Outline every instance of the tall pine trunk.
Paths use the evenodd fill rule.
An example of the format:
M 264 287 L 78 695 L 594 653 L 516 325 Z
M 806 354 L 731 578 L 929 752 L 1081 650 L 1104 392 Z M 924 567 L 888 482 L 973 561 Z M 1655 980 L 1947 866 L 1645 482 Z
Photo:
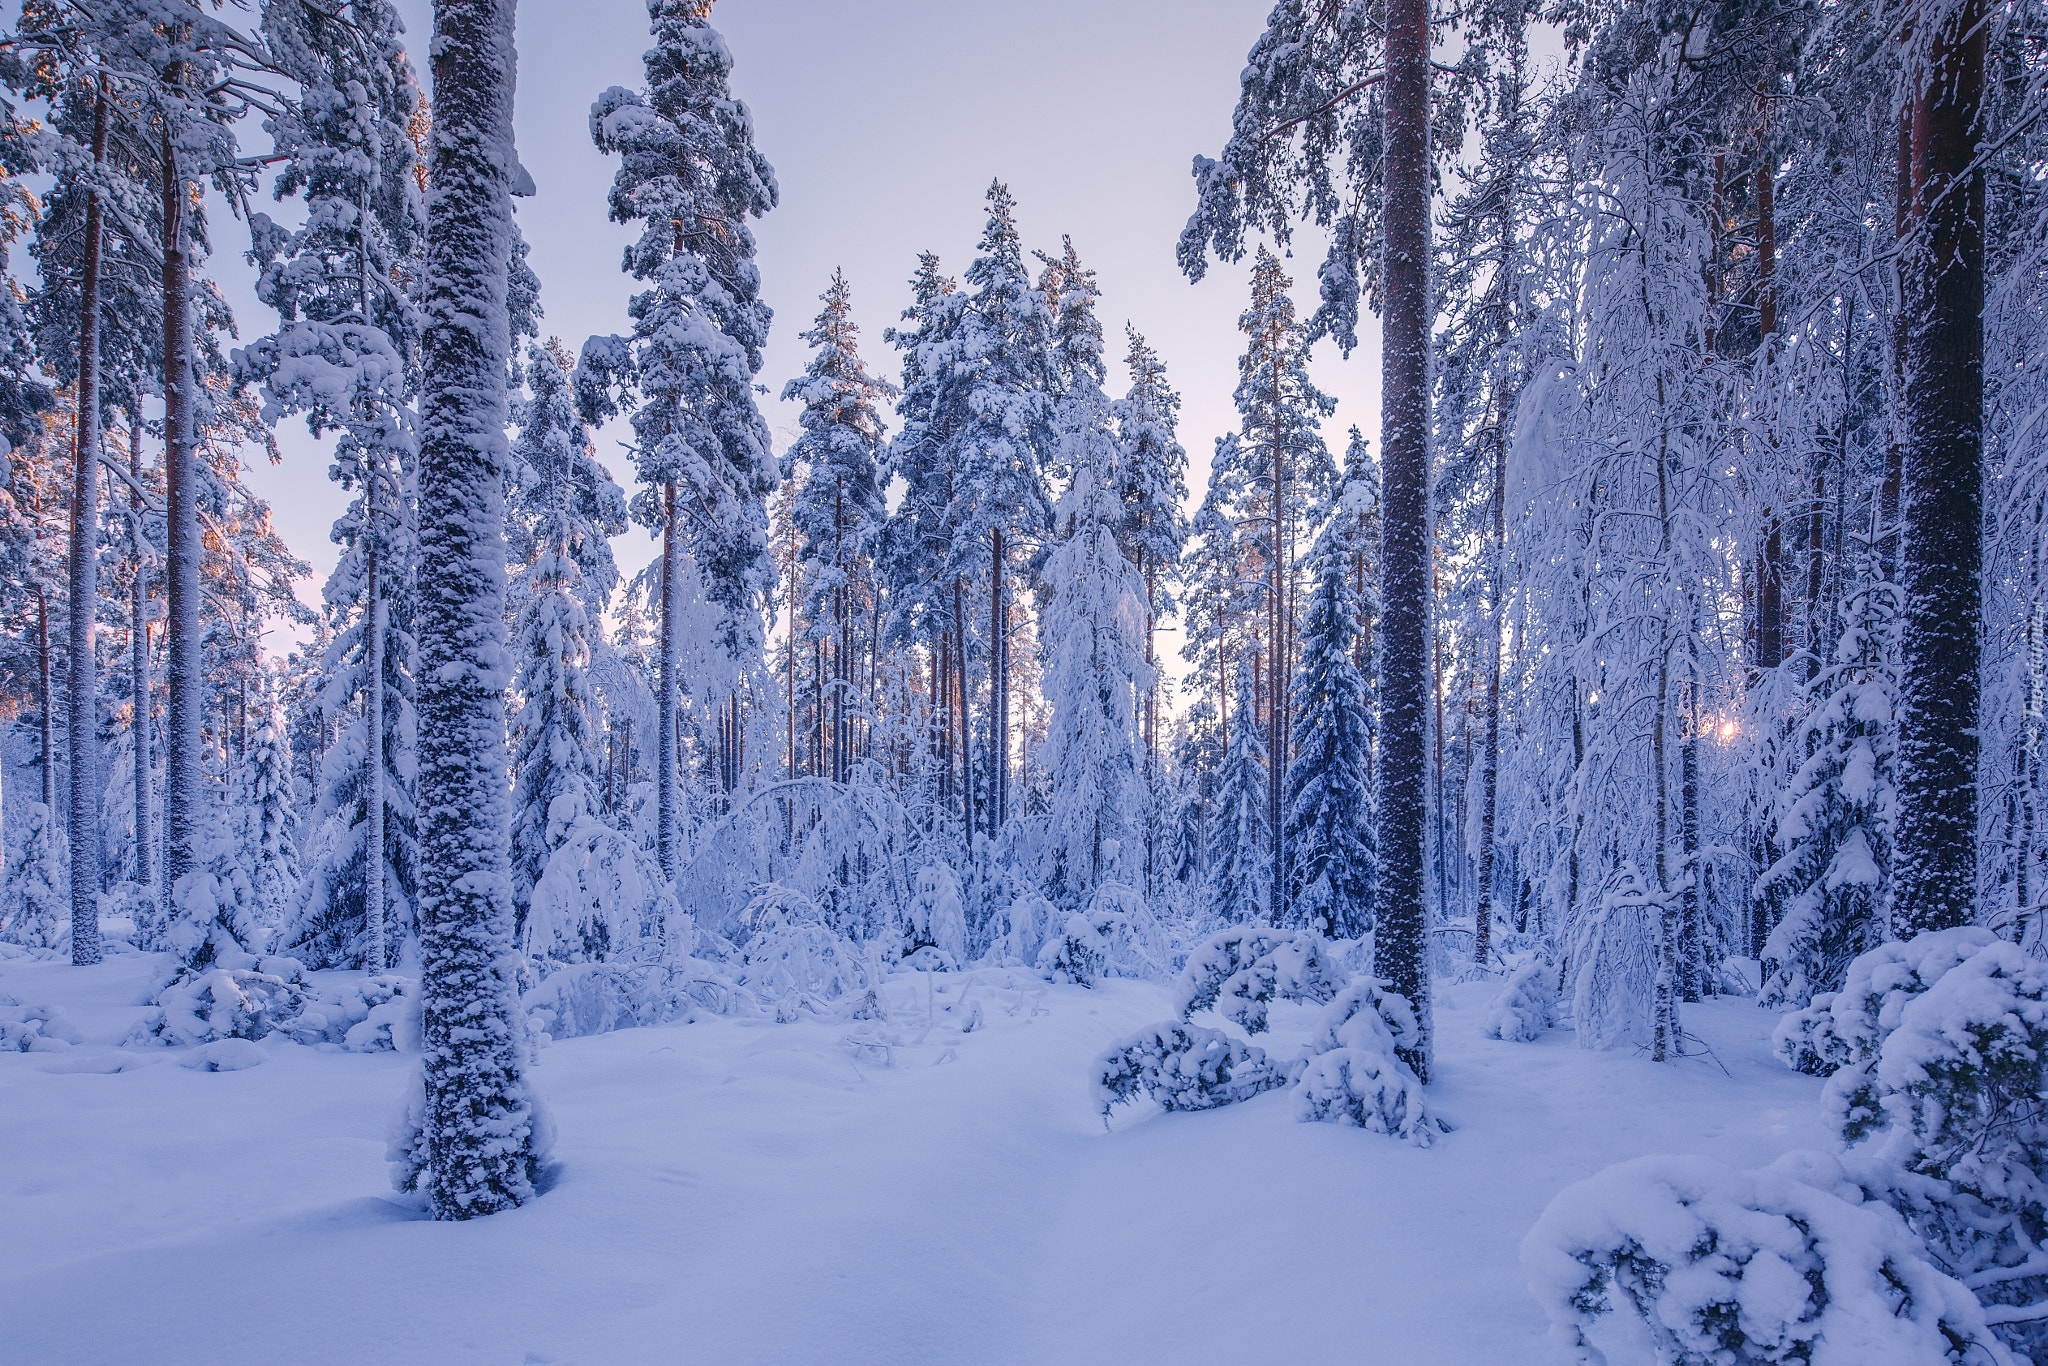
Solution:
M 1427 0 L 1387 0 L 1384 116 L 1386 180 L 1382 391 L 1384 479 L 1382 537 L 1382 755 L 1378 812 L 1379 871 L 1374 970 L 1414 1007 L 1418 1032 L 1409 1060 L 1425 1082 L 1430 1074 L 1433 1046 L 1424 885 L 1426 638 L 1428 619 L 1427 419 L 1429 149 L 1429 21 Z
M 41 800 L 49 819 L 54 820 L 57 809 L 57 789 L 53 685 L 49 627 L 48 589 L 39 584 L 37 590 L 38 667 L 40 707 L 40 756 Z
M 1964 0 L 1926 40 L 1924 59 L 1910 62 L 1912 231 L 1903 266 L 1905 324 L 1903 509 L 1905 530 L 1900 579 L 1905 598 L 1898 797 L 1893 873 L 1893 931 L 1902 936 L 1969 923 L 1973 919 L 1976 877 L 1983 407 L 1984 181 L 1976 166 L 1985 54 L 1983 0 Z
M 664 878 L 672 883 L 678 874 L 675 841 L 678 819 L 677 769 L 678 763 L 676 691 L 679 685 L 676 617 L 678 562 L 674 482 L 666 481 L 662 489 L 663 522 L 661 555 L 657 677 L 658 700 L 657 775 L 657 858 Z
M 435 1218 L 464 1219 L 520 1205 L 532 1197 L 539 1158 L 538 1120 L 525 1075 L 527 1044 L 510 969 L 513 925 L 509 872 L 509 794 L 503 701 L 509 661 L 504 622 L 507 375 L 510 345 L 505 296 L 512 235 L 514 0 L 436 0 L 432 61 L 435 116 L 432 133 L 421 410 L 418 799 L 421 848 L 419 890 L 426 1194 Z
M 100 404 L 100 312 L 103 233 L 101 199 L 96 189 L 87 198 L 79 328 L 79 369 L 76 389 L 69 578 L 69 613 L 68 744 L 71 768 L 69 823 L 72 962 L 79 966 L 99 963 L 101 954 L 96 898 L 100 888 L 101 857 L 98 824 L 98 755 L 96 624 L 98 600 L 97 564 L 99 543 L 98 468 L 102 435 Z M 92 144 L 96 173 L 104 168 L 108 127 L 107 99 L 102 87 L 95 101 Z
M 129 444 L 130 496 L 130 533 L 136 555 L 130 593 L 130 647 L 133 765 L 134 881 L 147 889 L 155 882 L 151 755 L 153 749 L 147 615 L 146 539 L 142 489 L 141 424 L 132 418 Z
M 373 467 L 365 486 L 365 515 L 369 539 L 366 557 L 366 712 L 367 752 L 365 757 L 364 792 L 366 818 L 364 903 L 367 934 L 366 966 L 373 972 L 382 972 L 387 962 L 385 862 L 384 742 L 384 695 L 385 615 L 376 522 L 376 490 L 381 471 Z
M 165 891 L 196 867 L 205 823 L 202 762 L 202 730 L 205 708 L 200 619 L 200 564 L 202 553 L 198 515 L 199 479 L 196 462 L 196 379 L 193 363 L 187 184 L 168 129 L 160 141 L 163 166 L 162 276 L 165 379 L 165 445 L 167 505 L 166 625 L 168 710 L 167 721 Z

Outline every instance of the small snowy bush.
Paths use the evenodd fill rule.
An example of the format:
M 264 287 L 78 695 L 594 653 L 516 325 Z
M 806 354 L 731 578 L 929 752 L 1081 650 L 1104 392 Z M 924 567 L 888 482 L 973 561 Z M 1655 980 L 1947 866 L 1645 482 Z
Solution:
M 531 957 L 565 964 L 627 956 L 643 941 L 661 942 L 680 916 L 654 865 L 633 840 L 598 821 L 581 803 L 581 793 L 565 792 L 553 798 L 546 832 L 552 852 L 531 893 L 521 930 L 523 950 Z
M 1859 1205 L 1778 1172 L 1744 1172 L 1701 1157 L 1660 1156 L 1622 1163 L 1567 1188 L 1553 1200 L 1522 1243 L 1521 1260 L 1558 1341 L 1584 1366 L 1601 1366 L 1606 1357 L 1586 1337 L 1587 1328 L 1619 1300 L 1647 1334 L 1660 1362 L 1674 1366 L 1736 1366 L 1740 1363 L 1802 1363 L 1806 1366 L 1932 1366 L 1936 1363 L 2013 1363 L 1969 1290 L 1934 1267 L 1911 1232 L 1882 1205 Z
M 83 1036 L 61 1012 L 50 1006 L 22 1007 L 10 998 L 0 997 L 0 1052 L 50 1052 L 63 1051 L 84 1042 Z
M 1089 918 L 1079 913 L 1069 914 L 1059 934 L 1047 939 L 1037 958 L 1036 967 L 1053 981 L 1089 987 L 1102 977 L 1108 961 L 1109 946 Z
M 675 964 L 589 963 L 563 968 L 526 993 L 522 999 L 533 1032 L 556 1040 L 611 1032 L 619 1029 L 654 1025 L 691 1018 L 699 1009 L 718 1015 L 748 1014 L 759 1007 L 754 995 L 712 975 L 708 966 L 691 959 Z
M 773 1006 L 779 1019 L 794 1019 L 800 1011 L 820 1009 L 821 1004 L 866 991 L 880 975 L 880 965 L 861 949 L 826 925 L 823 910 L 808 896 L 789 888 L 772 885 L 761 890 L 741 913 L 741 923 L 748 933 L 741 950 L 743 960 L 738 975 L 739 983 Z
M 1828 992 L 1812 996 L 1809 1006 L 1784 1015 L 1774 1030 L 1772 1038 L 1773 1053 L 1792 1070 L 1823 1078 L 1852 1060 L 1848 1046 L 1835 1029 L 1832 1006 L 1837 994 Z
M 419 1045 L 419 1003 L 416 979 L 394 975 L 378 975 L 336 983 L 308 1000 L 286 1030 L 295 1041 L 309 1046 L 327 1042 L 353 1052 L 393 1051 L 417 1053 Z
M 1514 971 L 1499 994 L 1489 1003 L 1483 1026 L 1486 1037 L 1517 1042 L 1533 1041 L 1556 1023 L 1557 995 L 1552 982 L 1553 968 L 1538 960 L 1525 963 Z
M 1574 1029 L 1580 1047 L 1609 1048 L 1648 1044 L 1650 1038 L 1658 920 L 1663 908 L 1662 895 L 1651 888 L 1631 863 L 1623 865 L 1598 905 L 1575 926 L 1569 960 L 1575 969 L 1572 987 Z
M 1343 989 L 1343 976 L 1327 958 L 1325 941 L 1317 933 L 1241 925 L 1213 934 L 1193 949 L 1175 987 L 1182 1018 L 1189 1018 L 1202 1009 L 1212 1008 L 1253 1035 L 1267 1029 L 1269 1006 L 1275 999 L 1327 1004 Z
M 20 839 L 7 848 L 0 884 L 0 939 L 31 948 L 55 949 L 68 926 L 57 832 L 51 814 L 41 802 L 30 802 L 22 815 Z
M 1336 1122 L 1399 1138 L 1418 1146 L 1429 1146 L 1439 1130 L 1427 1113 L 1421 1082 L 1402 1055 L 1417 1033 L 1413 1012 L 1407 1000 L 1370 977 L 1357 979 L 1332 1001 L 1319 1021 L 1294 1091 L 1297 1115 L 1303 1120 Z
M 154 1040 L 175 1046 L 191 1046 L 224 1038 L 259 1039 L 290 1025 L 301 1015 L 309 988 L 300 965 L 292 958 L 257 959 L 238 951 L 221 955 L 215 965 L 193 974 L 181 974 L 157 993 L 157 1011 L 138 1028 L 136 1041 Z
M 910 900 L 901 910 L 895 927 L 900 937 L 899 956 L 906 958 L 924 948 L 933 949 L 956 969 L 967 960 L 967 931 L 962 890 L 950 865 L 935 861 L 918 872 Z
M 1093 1090 L 1106 1121 L 1112 1107 L 1148 1095 L 1166 1110 L 1189 1111 L 1210 1109 L 1235 1103 L 1284 1084 L 1287 1078 L 1261 1050 L 1214 1029 L 1177 1022 L 1166 1022 L 1135 1032 L 1104 1053 L 1097 1061 Z

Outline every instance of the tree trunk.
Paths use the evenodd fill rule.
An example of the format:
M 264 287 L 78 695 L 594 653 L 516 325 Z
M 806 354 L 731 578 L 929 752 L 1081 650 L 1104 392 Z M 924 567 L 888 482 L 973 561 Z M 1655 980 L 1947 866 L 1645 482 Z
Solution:
M 1269 921 L 1277 927 L 1285 923 L 1286 895 L 1284 776 L 1286 765 L 1284 647 L 1284 536 L 1285 479 L 1284 436 L 1279 426 L 1281 374 L 1280 339 L 1276 330 L 1268 339 L 1268 355 L 1273 369 L 1274 411 L 1271 463 L 1271 545 L 1268 594 L 1267 710 L 1268 732 L 1268 814 L 1272 846 L 1269 897 Z
M 990 658 L 992 731 L 991 738 L 991 791 L 990 820 L 992 836 L 1000 830 L 1006 817 L 1007 795 L 1005 782 L 1008 756 L 1007 642 L 1003 609 L 1003 570 L 1004 552 L 1002 530 L 996 527 L 992 534 L 992 569 L 990 615 Z
M 367 936 L 366 961 L 370 972 L 382 972 L 387 963 L 385 864 L 384 755 L 384 693 L 385 615 L 378 549 L 377 504 L 376 490 L 382 471 L 372 467 L 365 486 L 365 516 L 367 537 L 365 602 L 366 708 L 367 753 L 365 757 L 364 794 L 366 819 L 364 905 Z
M 953 683 L 958 693 L 957 717 L 959 729 L 959 756 L 964 834 L 970 854 L 976 829 L 975 787 L 971 761 L 972 752 L 971 719 L 968 694 L 963 582 L 956 577 L 953 587 L 954 675 Z
M 512 235 L 514 0 L 436 0 L 432 60 L 435 103 L 428 213 L 423 383 L 421 401 L 418 805 L 421 829 L 419 896 L 426 1195 L 436 1219 L 465 1219 L 523 1204 L 535 1194 L 538 1122 L 525 1075 L 528 1047 L 510 970 L 513 922 L 508 865 L 510 789 L 505 743 L 504 505 L 509 339 L 505 294 Z
M 677 875 L 675 837 L 677 822 L 677 781 L 676 696 L 678 667 L 675 611 L 677 594 L 678 552 L 675 521 L 675 489 L 672 479 L 662 485 L 663 535 L 661 551 L 659 649 L 657 676 L 658 701 L 657 776 L 657 857 L 664 878 L 673 883 Z
M 165 131 L 160 147 L 164 167 L 162 240 L 167 518 L 166 623 L 167 721 L 165 891 L 196 867 L 205 825 L 202 755 L 205 704 L 200 615 L 200 564 L 203 552 L 198 521 L 199 476 L 196 464 L 196 376 L 193 368 L 190 264 L 186 218 L 188 189 L 170 133 Z
M 1426 1082 L 1432 1069 L 1433 1031 L 1423 885 L 1425 774 L 1423 743 L 1428 619 L 1427 421 L 1429 137 L 1429 29 L 1427 0 L 1387 0 L 1384 114 L 1386 185 L 1383 338 L 1383 432 L 1384 514 L 1382 526 L 1382 754 L 1378 819 L 1379 871 L 1375 971 L 1413 1006 L 1419 1031 L 1408 1061 Z
M 1474 963 L 1482 968 L 1488 964 L 1494 900 L 1495 855 L 1498 785 L 1500 698 L 1503 657 L 1499 627 L 1504 587 L 1506 437 L 1504 403 L 1495 403 L 1493 446 L 1494 464 L 1491 504 L 1490 591 L 1492 612 L 1488 627 L 1488 671 L 1484 709 L 1485 734 L 1480 769 L 1481 802 L 1475 918 Z
M 133 421 L 129 443 L 130 495 L 130 531 L 135 551 L 130 607 L 131 731 L 133 746 L 134 875 L 137 883 L 149 889 L 155 882 L 151 754 L 153 749 L 147 614 L 146 535 L 142 494 L 141 425 Z
M 99 759 L 98 748 L 96 624 L 98 601 L 97 565 L 99 544 L 98 469 L 102 438 L 99 337 L 103 235 L 101 199 L 96 189 L 87 198 L 79 328 L 79 368 L 76 388 L 69 560 L 69 613 L 68 742 L 71 770 L 69 825 L 72 962 L 83 967 L 101 961 L 97 905 L 102 864 L 98 817 Z M 107 102 L 103 87 L 96 96 L 92 143 L 96 173 L 104 170 L 108 123 Z
M 48 590 L 40 584 L 36 588 L 38 608 L 38 660 L 40 707 L 40 755 L 41 799 L 48 820 L 54 822 L 58 810 L 54 710 L 55 703 L 49 628 Z
M 1905 530 L 1901 583 L 1905 598 L 1898 799 L 1893 876 L 1893 931 L 1902 936 L 1969 923 L 1974 917 L 1976 875 L 1983 410 L 1984 180 L 1975 165 L 1984 79 L 1983 0 L 1964 0 L 1929 37 L 1924 66 L 1914 71 L 1911 141 L 1914 235 L 1903 266 L 1907 323 L 1904 375 L 1905 457 L 1903 481 Z

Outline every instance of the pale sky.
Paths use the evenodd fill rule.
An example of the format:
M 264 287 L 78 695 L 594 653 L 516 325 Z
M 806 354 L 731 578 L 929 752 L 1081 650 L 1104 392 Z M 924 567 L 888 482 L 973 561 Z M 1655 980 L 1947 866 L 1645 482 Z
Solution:
M 1029 5 L 979 0 L 721 0 L 712 16 L 735 55 L 734 87 L 756 118 L 757 144 L 778 171 L 781 207 L 756 225 L 763 286 L 776 318 L 760 381 L 772 392 L 763 405 L 780 450 L 795 432 L 795 410 L 772 399 L 807 359 L 800 339 L 834 266 L 847 270 L 870 368 L 894 379 L 898 358 L 881 337 L 908 302 L 907 282 L 920 250 L 937 251 L 949 275 L 965 271 L 983 222 L 983 195 L 992 176 L 1006 179 L 1017 197 L 1025 246 L 1056 254 L 1064 232 L 1099 278 L 1112 393 L 1122 393 L 1123 323 L 1133 321 L 1161 354 L 1184 401 L 1180 436 L 1190 455 L 1190 497 L 1199 501 L 1214 437 L 1237 427 L 1232 400 L 1247 268 L 1215 265 L 1201 285 L 1189 285 L 1174 264 L 1175 241 L 1193 205 L 1190 157 L 1218 152 L 1227 134 L 1244 55 L 1262 27 L 1271 0 L 1045 0 Z M 518 149 L 539 190 L 518 209 L 543 289 L 543 335 L 559 335 L 575 350 L 589 333 L 627 330 L 625 303 L 635 283 L 618 268 L 629 230 L 606 220 L 605 194 L 616 164 L 592 147 L 586 119 L 591 100 L 610 84 L 639 87 L 649 39 L 642 0 L 528 0 L 519 7 Z M 301 595 L 313 602 L 336 554 L 327 533 L 344 500 L 326 480 L 326 458 L 292 423 L 284 467 L 252 470 L 251 483 L 273 500 L 282 532 L 316 570 Z M 1350 360 L 1320 344 L 1314 374 L 1340 404 L 1325 430 L 1335 451 L 1354 422 L 1377 442 L 1378 328 L 1368 323 Z M 213 272 L 230 294 L 244 338 L 267 332 L 275 318 L 249 294 L 236 225 L 218 224 Z M 1289 268 L 1304 315 L 1313 309 L 1321 239 L 1307 234 Z M 431 0 L 397 0 L 423 77 Z M 617 544 L 628 572 L 652 558 L 652 544 L 638 527 Z M 632 472 L 614 432 L 599 434 L 599 454 L 623 485 Z

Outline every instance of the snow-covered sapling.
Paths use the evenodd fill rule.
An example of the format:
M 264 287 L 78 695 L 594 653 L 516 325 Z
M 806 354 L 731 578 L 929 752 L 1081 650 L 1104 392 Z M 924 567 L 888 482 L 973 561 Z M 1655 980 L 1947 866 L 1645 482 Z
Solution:
M 1344 985 L 1343 975 L 1326 955 L 1326 942 L 1318 932 L 1273 929 L 1254 925 L 1242 925 L 1214 933 L 1193 949 L 1175 987 L 1183 1020 L 1210 1007 L 1254 1035 L 1267 1029 L 1269 1005 L 1277 999 L 1325 1004 L 1335 999 Z
M 1263 1051 L 1218 1030 L 1177 1022 L 1166 1022 L 1140 1030 L 1117 1043 L 1097 1060 L 1093 1090 L 1106 1121 L 1114 1105 L 1134 1102 L 1143 1094 L 1151 1097 L 1166 1110 L 1189 1111 L 1211 1109 L 1241 1101 L 1286 1083 L 1286 1071 L 1276 1067 Z
M 1304 1120 L 1336 1122 L 1402 1139 L 1419 1147 L 1431 1144 L 1442 1128 L 1427 1113 L 1421 1082 L 1405 1056 L 1418 1036 L 1410 1003 L 1375 979 L 1359 978 L 1337 995 L 1320 1018 L 1294 1091 L 1298 1117 Z
M 1483 1027 L 1487 1037 L 1514 1042 L 1533 1041 L 1556 1023 L 1557 995 L 1553 981 L 1554 969 L 1539 959 L 1522 964 L 1511 974 L 1501 992 L 1489 1003 Z
M 1603 1366 L 1606 1358 L 1586 1337 L 1595 1319 L 1621 1304 L 1645 1330 L 1660 1362 L 1675 1366 L 1736 1366 L 1740 1363 L 1801 1363 L 1805 1366 L 1931 1366 L 1935 1363 L 2013 1363 L 1970 1291 L 1935 1267 L 1911 1232 L 1883 1205 L 1854 1203 L 1777 1171 L 1741 1171 L 1700 1156 L 1652 1156 L 1618 1164 L 1567 1188 L 1553 1200 L 1522 1243 L 1521 1261 L 1558 1341 L 1584 1366 Z

